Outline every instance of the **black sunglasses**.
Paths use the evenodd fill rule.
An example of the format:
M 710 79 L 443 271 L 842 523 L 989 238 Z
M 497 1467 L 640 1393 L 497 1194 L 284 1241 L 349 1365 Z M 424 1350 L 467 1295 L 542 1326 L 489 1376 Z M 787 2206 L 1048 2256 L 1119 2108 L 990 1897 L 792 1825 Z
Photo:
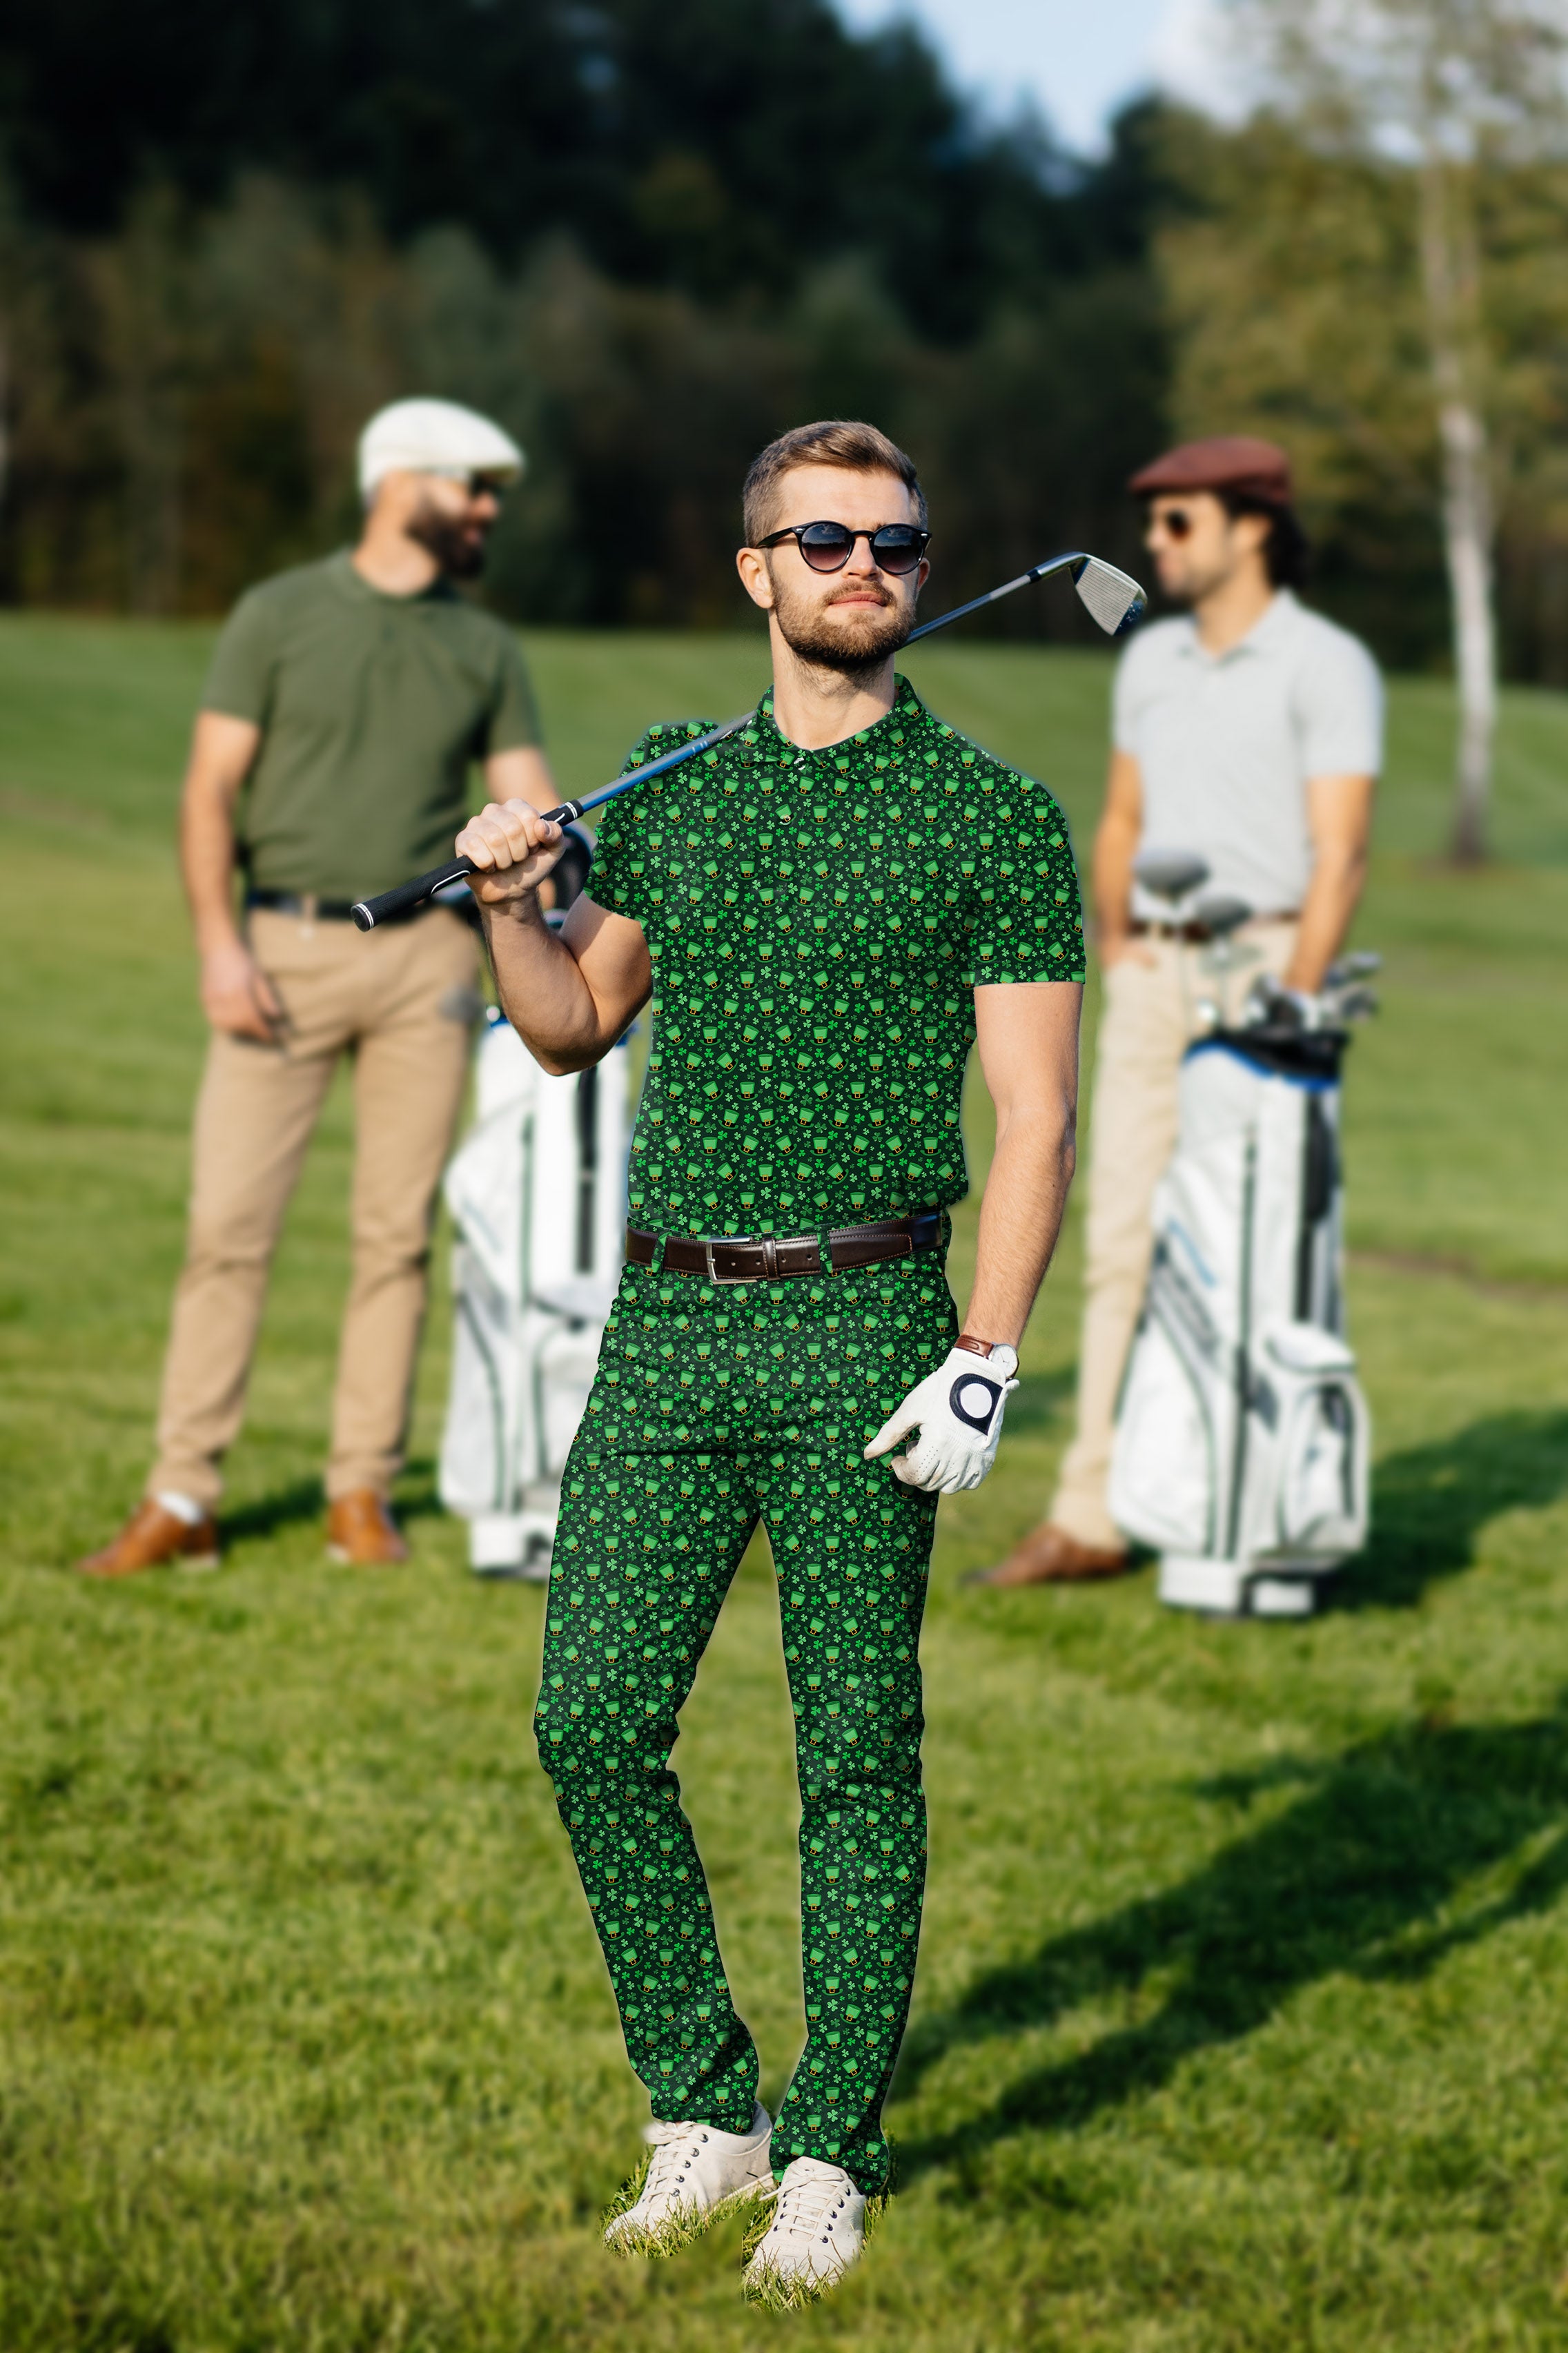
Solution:
M 437 479 L 451 481 L 460 486 L 469 499 L 489 496 L 500 500 L 518 479 L 514 470 L 436 467 L 421 470 Z
M 776 531 L 757 543 L 764 550 L 794 538 L 805 562 L 813 570 L 828 575 L 846 567 L 858 539 L 866 538 L 873 563 L 881 570 L 894 576 L 907 575 L 917 568 L 929 544 L 931 533 L 915 526 L 898 524 L 857 530 L 835 522 L 816 522 Z

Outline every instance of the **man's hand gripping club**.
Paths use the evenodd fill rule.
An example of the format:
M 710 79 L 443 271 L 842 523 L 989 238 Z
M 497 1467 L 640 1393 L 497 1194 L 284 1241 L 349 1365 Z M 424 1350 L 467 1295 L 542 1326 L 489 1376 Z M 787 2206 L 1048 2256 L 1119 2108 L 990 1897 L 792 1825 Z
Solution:
M 489 805 L 463 828 L 455 840 L 455 854 L 469 858 L 477 870 L 469 879 L 470 892 L 482 907 L 508 907 L 518 913 L 517 902 L 531 898 L 560 860 L 564 841 L 563 828 L 545 818 L 525 800 L 516 798 Z
M 997 1115 L 996 1147 L 982 1205 L 975 1282 L 963 1328 L 989 1355 L 955 1345 L 941 1366 L 913 1388 L 865 1449 L 868 1461 L 889 1454 L 918 1430 L 919 1438 L 890 1466 L 902 1483 L 936 1493 L 976 1488 L 995 1461 L 1006 1398 L 1016 1386 L 1016 1347 L 1055 1245 L 1073 1168 L 1080 988 L 1074 983 L 1028 983 L 975 988 L 976 1049 Z
M 469 888 L 481 911 L 501 1006 L 536 1060 L 553 1075 L 582 1070 L 600 1060 L 625 1031 L 651 992 L 651 965 L 640 925 L 597 907 L 585 894 L 574 902 L 559 934 L 548 928 L 540 907 L 537 891 L 563 854 L 563 830 L 523 800 L 489 805 L 457 838 L 456 851 L 473 861 Z

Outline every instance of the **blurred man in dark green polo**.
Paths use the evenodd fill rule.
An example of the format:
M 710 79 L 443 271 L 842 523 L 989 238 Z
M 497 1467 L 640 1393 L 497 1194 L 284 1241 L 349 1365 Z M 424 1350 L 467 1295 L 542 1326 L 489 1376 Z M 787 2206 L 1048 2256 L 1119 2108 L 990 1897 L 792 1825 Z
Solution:
M 412 399 L 382 411 L 363 431 L 358 458 L 367 520 L 357 547 L 267 581 L 242 598 L 221 636 L 196 721 L 182 807 L 182 864 L 201 957 L 201 996 L 213 1035 L 195 1120 L 190 1231 L 166 1359 L 155 1461 L 142 1505 L 110 1545 L 79 1566 L 98 1577 L 215 1556 L 222 1458 L 238 1432 L 273 1249 L 338 1060 L 353 1058 L 356 1125 L 352 1282 L 342 1338 L 326 1482 L 333 1556 L 366 1565 L 406 1556 L 387 1505 L 402 1450 L 421 1320 L 435 1195 L 463 1094 L 477 949 L 471 928 L 446 907 L 363 937 L 348 920 L 351 902 L 437 862 L 468 812 L 468 765 L 481 763 L 489 797 L 556 804 L 527 674 L 512 631 L 456 594 L 453 582 L 479 574 L 501 491 L 522 472 L 522 452 L 499 427 L 449 402 Z

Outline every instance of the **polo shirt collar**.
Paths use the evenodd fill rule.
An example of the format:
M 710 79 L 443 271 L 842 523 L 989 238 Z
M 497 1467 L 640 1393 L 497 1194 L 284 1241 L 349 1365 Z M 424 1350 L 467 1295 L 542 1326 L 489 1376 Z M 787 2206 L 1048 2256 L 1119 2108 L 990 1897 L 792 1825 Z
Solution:
M 858 731 L 835 744 L 811 748 L 795 745 L 783 736 L 773 714 L 773 690 L 771 683 L 759 702 L 755 723 L 760 733 L 771 736 L 788 750 L 814 757 L 838 754 L 850 748 L 874 752 L 883 729 L 928 720 L 929 716 L 918 693 L 903 674 L 895 673 L 895 698 L 889 712 L 869 728 Z
M 1290 629 L 1300 609 L 1294 593 L 1287 587 L 1276 589 L 1268 607 L 1250 630 L 1243 638 L 1217 655 L 1208 653 L 1199 638 L 1195 618 L 1186 617 L 1183 652 L 1214 668 L 1249 653 L 1268 653 Z

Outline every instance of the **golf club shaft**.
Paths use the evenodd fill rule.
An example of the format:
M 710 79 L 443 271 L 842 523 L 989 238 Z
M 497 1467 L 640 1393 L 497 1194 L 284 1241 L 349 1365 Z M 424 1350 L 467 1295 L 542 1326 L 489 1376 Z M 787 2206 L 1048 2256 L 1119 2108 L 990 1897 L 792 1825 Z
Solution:
M 906 641 L 909 645 L 942 628 L 1058 571 L 1088 560 L 1079 553 L 1074 552 L 1047 560 L 994 589 L 917 628 Z
M 366 932 L 387 921 L 413 911 L 445 889 L 468 879 L 477 869 L 468 857 L 457 857 L 387 892 L 355 904 L 351 912 L 357 928 Z M 615 780 L 585 797 L 568 801 L 542 814 L 545 821 L 564 825 L 647 779 L 668 771 L 699 754 L 747 724 L 753 715 L 750 711 L 694 739 L 672 752 Z
M 467 858 L 457 858 L 392 890 L 355 904 L 351 912 L 357 927 L 366 932 L 396 916 L 412 912 L 443 890 L 466 880 L 476 870 Z M 567 802 L 543 814 L 549 821 L 566 824 L 650 777 L 659 775 L 702 753 L 747 724 L 755 714 L 749 712 L 705 733 L 659 759 L 619 777 L 586 797 Z M 1061 570 L 1086 564 L 1090 559 L 1075 551 L 1045 561 L 990 592 L 920 626 L 905 642 L 909 645 L 1020 589 Z

